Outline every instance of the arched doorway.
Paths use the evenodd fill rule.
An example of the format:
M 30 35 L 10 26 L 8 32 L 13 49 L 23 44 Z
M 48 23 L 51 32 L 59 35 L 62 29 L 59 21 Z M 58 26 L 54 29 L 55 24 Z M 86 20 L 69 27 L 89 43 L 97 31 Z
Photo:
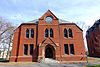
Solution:
M 55 50 L 53 46 L 51 45 L 47 45 L 45 48 L 45 58 L 51 58 L 55 59 Z

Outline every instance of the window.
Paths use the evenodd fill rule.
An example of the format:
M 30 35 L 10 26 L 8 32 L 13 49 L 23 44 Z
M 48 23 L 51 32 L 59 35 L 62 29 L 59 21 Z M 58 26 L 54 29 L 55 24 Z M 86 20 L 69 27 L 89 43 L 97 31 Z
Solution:
M 52 16 L 47 16 L 46 18 L 46 22 L 51 23 L 53 19 Z
M 53 29 L 51 27 L 50 32 L 50 37 L 53 37 Z
M 74 54 L 74 45 L 72 44 L 70 44 L 70 54 Z
M 33 53 L 34 45 L 32 44 L 30 44 L 30 55 L 34 54 Z
M 64 29 L 64 37 L 68 37 L 67 34 L 67 29 Z
M 28 44 L 24 44 L 24 55 L 28 55 Z
M 34 38 L 34 29 L 31 29 L 31 38 Z
M 48 33 L 49 33 L 47 28 L 45 31 L 45 37 L 48 37 Z
M 64 44 L 64 52 L 65 54 L 69 54 L 68 48 L 68 44 Z
M 69 36 L 69 37 L 73 37 L 72 34 L 72 30 L 70 29 L 68 30 Z
M 26 32 L 26 38 L 29 38 L 29 29 L 27 29 Z
M 34 38 L 34 29 L 27 29 L 26 32 L 26 38 Z

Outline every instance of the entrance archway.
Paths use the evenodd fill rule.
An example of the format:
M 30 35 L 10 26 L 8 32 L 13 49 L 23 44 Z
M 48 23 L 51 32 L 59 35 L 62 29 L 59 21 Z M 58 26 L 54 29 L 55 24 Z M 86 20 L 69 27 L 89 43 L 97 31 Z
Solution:
M 47 45 L 45 48 L 45 58 L 51 58 L 55 59 L 55 50 L 53 46 L 51 45 Z

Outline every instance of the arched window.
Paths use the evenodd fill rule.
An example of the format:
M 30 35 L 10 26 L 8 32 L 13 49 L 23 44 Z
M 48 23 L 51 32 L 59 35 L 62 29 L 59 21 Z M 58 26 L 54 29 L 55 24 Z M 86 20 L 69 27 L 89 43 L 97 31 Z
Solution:
M 48 33 L 49 33 L 47 28 L 45 31 L 45 37 L 48 37 Z
M 72 30 L 70 28 L 68 31 L 69 37 L 73 37 L 72 32 Z
M 50 32 L 50 37 L 53 37 L 53 29 L 51 27 Z
M 27 29 L 26 32 L 26 38 L 29 38 L 29 29 Z
M 34 29 L 31 29 L 31 38 L 34 38 Z
M 64 37 L 68 37 L 67 33 L 67 29 L 64 29 Z

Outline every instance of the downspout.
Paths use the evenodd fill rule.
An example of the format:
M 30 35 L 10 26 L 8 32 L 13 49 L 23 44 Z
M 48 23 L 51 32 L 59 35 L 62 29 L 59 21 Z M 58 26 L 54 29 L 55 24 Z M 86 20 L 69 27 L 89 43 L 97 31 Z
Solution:
M 37 55 L 36 53 L 37 59 L 36 61 L 38 61 L 39 50 L 38 39 L 38 24 L 36 24 L 36 51 Z

